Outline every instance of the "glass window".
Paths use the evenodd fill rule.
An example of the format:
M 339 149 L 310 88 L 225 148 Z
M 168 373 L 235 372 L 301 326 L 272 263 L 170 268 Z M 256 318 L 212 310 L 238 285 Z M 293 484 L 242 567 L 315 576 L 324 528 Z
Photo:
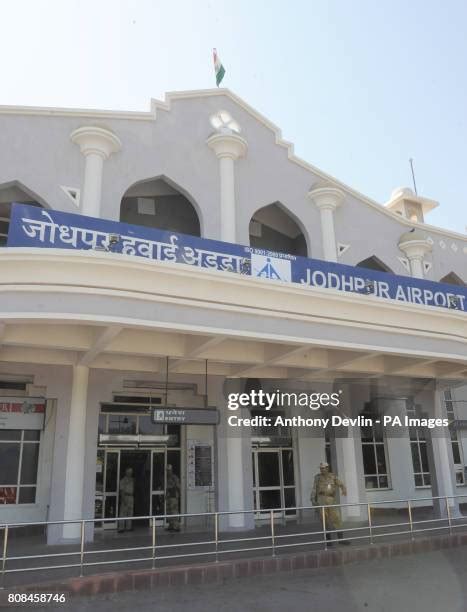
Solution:
M 23 448 L 21 466 L 21 472 L 20 485 L 29 485 L 36 484 L 37 478 L 37 474 L 39 450 L 39 445 L 32 443 L 30 444 L 24 444 Z
M 2 429 L 4 430 L 0 430 L 0 441 L 20 441 L 21 439 L 21 430 L 10 430 Z
M 427 443 L 424 430 L 423 428 L 415 427 L 410 427 L 409 432 L 412 461 L 414 477 L 415 487 L 426 487 L 430 485 L 430 474 L 427 450 Z M 417 406 L 411 402 L 407 404 L 407 415 L 411 418 L 415 418 L 417 414 Z
M 24 441 L 40 441 L 40 430 L 24 430 Z
M 266 509 L 281 508 L 281 497 L 279 488 L 272 490 L 259 490 L 260 502 L 260 509 Z
M 2 466 L 0 478 L 2 485 L 16 485 L 18 480 L 18 474 L 20 458 L 21 444 L 19 443 L 0 443 L 0 465 Z
M 384 488 L 388 488 L 388 477 L 386 476 L 380 476 L 378 480 L 379 482 L 379 488 L 383 489 Z
M 369 474 L 376 473 L 376 464 L 374 448 L 373 444 L 365 444 L 362 448 L 363 457 L 364 469 L 365 474 Z
M 284 504 L 286 508 L 293 508 L 296 506 L 295 493 L 295 488 L 293 487 L 289 487 L 284 489 Z M 293 514 L 296 512 L 294 511 L 292 512 L 286 512 L 286 514 Z
M 464 464 L 462 449 L 460 443 L 457 429 L 453 428 L 451 431 L 451 442 L 456 483 L 459 485 L 465 485 Z M 453 399 L 451 390 L 447 389 L 444 393 L 444 398 L 446 414 L 450 422 L 455 421 L 456 419 L 456 401 Z
M 153 491 L 164 491 L 165 487 L 165 455 L 163 451 L 161 452 L 153 452 L 153 472 L 152 479 L 153 477 L 152 488 Z
M 104 486 L 103 479 L 104 471 L 105 455 L 105 451 L 101 449 L 97 449 L 96 468 L 96 493 L 103 493 L 103 484 Z M 98 518 L 98 515 L 95 516 Z
M 117 501 L 116 496 L 107 496 L 106 494 L 105 501 L 105 518 L 112 518 L 116 517 L 116 511 Z
M 36 487 L 21 487 L 19 492 L 19 496 L 18 503 L 20 504 L 33 503 L 35 502 L 36 492 Z
M 460 452 L 458 440 L 452 442 L 452 444 L 453 460 L 455 464 L 460 464 L 461 462 Z
M 16 430 L 2 430 L 0 434 L 0 504 L 22 504 L 35 503 L 38 466 L 40 431 Z
M 106 471 L 105 478 L 106 476 L 105 486 L 106 492 L 113 492 L 117 491 L 117 483 L 118 461 L 118 452 L 107 452 L 106 457 Z
M 366 489 L 386 489 L 390 487 L 385 444 L 382 425 L 376 423 L 372 426 L 361 427 L 363 464 Z M 361 416 L 368 416 L 366 413 Z
M 369 476 L 369 477 L 365 477 L 365 483 L 366 489 L 375 489 L 379 488 L 377 476 Z
M 280 486 L 279 460 L 279 456 L 277 452 L 258 452 L 258 468 L 259 484 L 261 487 L 276 486 Z
M 282 453 L 283 475 L 283 480 L 284 486 L 290 485 L 294 485 L 294 469 L 293 456 L 293 452 L 290 448 L 290 450 L 283 450 Z
M 163 494 L 155 494 L 157 495 L 152 495 L 152 514 L 157 516 L 158 515 L 164 515 L 165 513 L 165 495 Z
M 414 474 L 421 472 L 421 464 L 419 450 L 419 446 L 417 442 L 412 442 L 411 445 L 412 458 Z
M 110 414 L 108 417 L 109 420 L 108 425 L 108 434 L 125 434 L 136 435 L 136 416 L 120 415 L 116 415 Z

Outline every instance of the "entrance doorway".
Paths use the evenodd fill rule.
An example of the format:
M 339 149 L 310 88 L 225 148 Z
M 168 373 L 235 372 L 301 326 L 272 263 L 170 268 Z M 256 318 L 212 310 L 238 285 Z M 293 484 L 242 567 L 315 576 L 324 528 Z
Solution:
M 166 469 L 168 462 L 172 465 L 175 475 L 180 476 L 180 452 L 176 450 L 167 450 L 167 448 L 145 449 L 98 449 L 97 466 L 95 518 L 111 518 L 115 521 L 105 521 L 100 525 L 105 529 L 116 529 L 119 512 L 120 496 L 120 482 L 128 468 L 132 468 L 135 482 L 134 493 L 134 516 L 156 516 L 165 514 Z M 142 520 L 135 522 L 134 527 L 148 525 L 148 521 Z M 155 524 L 164 524 L 162 519 Z
M 132 468 L 134 481 L 134 516 L 146 516 L 150 515 L 150 493 L 149 495 L 151 473 L 150 456 L 150 452 L 146 451 L 132 450 L 122 450 L 120 453 L 120 467 L 119 482 L 124 476 L 128 468 Z M 136 527 L 142 524 L 142 520 L 135 523 Z
M 269 517 L 269 513 L 264 511 L 279 508 L 293 508 L 285 511 L 285 515 L 280 511 L 274 514 L 278 516 L 291 517 L 296 515 L 296 510 L 293 509 L 296 504 L 293 450 L 292 448 L 258 448 L 253 450 L 252 464 L 253 468 L 253 480 L 255 519 L 265 519 Z

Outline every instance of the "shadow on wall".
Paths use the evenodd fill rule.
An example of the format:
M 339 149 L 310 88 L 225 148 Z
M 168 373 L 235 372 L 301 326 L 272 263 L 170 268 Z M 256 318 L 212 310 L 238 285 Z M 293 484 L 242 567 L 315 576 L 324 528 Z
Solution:
M 259 209 L 255 212 L 250 221 L 249 230 L 250 246 L 263 249 L 305 257 L 309 256 L 305 235 L 299 225 L 280 202 L 276 202 Z
M 177 187 L 168 180 L 163 178 L 156 178 L 139 182 L 128 189 L 121 201 L 120 214 L 120 221 L 136 225 L 181 233 L 201 237 L 200 219 L 194 205 L 190 201 Z

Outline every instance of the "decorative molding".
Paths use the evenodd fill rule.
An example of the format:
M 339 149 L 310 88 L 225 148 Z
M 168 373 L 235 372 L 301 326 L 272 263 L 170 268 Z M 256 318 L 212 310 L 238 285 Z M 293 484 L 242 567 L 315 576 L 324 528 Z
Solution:
M 424 273 L 425 273 L 429 272 L 432 268 L 432 263 L 428 261 L 423 261 L 423 265 Z
M 410 272 L 410 265 L 408 259 L 403 257 L 399 257 L 397 258 L 407 271 Z
M 338 242 L 337 245 L 337 251 L 338 257 L 339 257 L 345 253 L 350 247 L 350 245 L 349 244 L 345 244 Z
M 335 187 L 340 188 L 348 194 L 382 214 L 398 222 L 401 226 L 416 227 L 443 235 L 466 241 L 465 235 L 422 223 L 414 222 L 388 210 L 380 204 L 295 155 L 293 144 L 283 138 L 280 128 L 227 88 L 215 88 L 217 89 L 193 90 L 178 92 L 166 92 L 164 100 L 150 99 L 150 111 L 120 111 L 89 109 L 77 109 L 50 107 L 16 106 L 0 106 L 0 114 L 53 116 L 124 120 L 155 121 L 159 111 L 170 112 L 172 103 L 179 100 L 219 96 L 229 98 L 251 116 L 273 132 L 275 136 L 275 143 L 287 150 L 288 159 L 292 162 L 311 172 L 321 179 Z
M 79 208 L 80 204 L 80 200 L 81 192 L 79 188 L 72 187 L 61 185 L 60 186 L 60 187 L 64 192 L 77 208 Z

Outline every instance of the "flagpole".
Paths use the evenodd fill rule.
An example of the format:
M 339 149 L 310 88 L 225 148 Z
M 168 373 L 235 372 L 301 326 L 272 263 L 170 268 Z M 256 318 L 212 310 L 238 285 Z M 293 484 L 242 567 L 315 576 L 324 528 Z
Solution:
M 413 164 L 413 159 L 411 158 L 410 157 L 409 161 L 411 169 L 412 175 L 413 183 L 415 194 L 416 195 L 418 195 L 417 190 L 415 178 L 415 176 Z

